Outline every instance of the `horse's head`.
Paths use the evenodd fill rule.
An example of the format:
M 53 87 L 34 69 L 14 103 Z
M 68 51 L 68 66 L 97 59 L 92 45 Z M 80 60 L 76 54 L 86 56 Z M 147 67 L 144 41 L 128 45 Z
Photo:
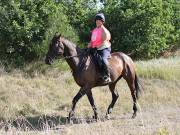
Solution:
M 61 34 L 55 34 L 51 41 L 49 45 L 49 49 L 46 55 L 45 63 L 51 65 L 53 61 L 54 58 L 58 56 L 63 56 L 64 50 L 64 46 L 62 42 L 62 39 Z

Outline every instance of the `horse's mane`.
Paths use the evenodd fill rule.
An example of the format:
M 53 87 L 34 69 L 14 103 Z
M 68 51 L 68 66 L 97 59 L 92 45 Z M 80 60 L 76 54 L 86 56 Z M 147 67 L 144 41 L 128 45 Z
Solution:
M 85 64 L 88 59 L 89 54 L 86 53 L 85 49 L 82 49 L 76 45 L 76 44 L 64 37 L 62 37 L 62 40 L 64 43 L 69 49 L 77 52 L 77 57 L 79 54 L 80 58 L 79 56 L 80 61 L 78 62 L 80 62 L 79 65 L 79 71 L 82 71 L 86 66 L 86 64 Z
M 82 53 L 83 51 L 84 50 L 79 47 L 74 43 L 68 39 L 64 37 L 62 37 L 62 39 L 65 43 L 70 49 L 76 49 L 77 53 Z

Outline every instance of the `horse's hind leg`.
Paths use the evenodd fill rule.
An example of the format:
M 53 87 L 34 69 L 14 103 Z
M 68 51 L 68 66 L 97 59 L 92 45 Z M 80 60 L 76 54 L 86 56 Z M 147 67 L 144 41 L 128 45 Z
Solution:
M 112 83 L 114 84 L 110 84 L 109 87 L 110 90 L 112 95 L 112 101 L 107 110 L 106 117 L 108 120 L 109 118 L 109 114 L 111 113 L 114 106 L 119 96 L 117 90 L 115 89 L 116 83 Z
M 76 104 L 81 97 L 85 95 L 86 91 L 84 88 L 81 88 L 74 98 L 73 98 L 71 111 L 70 111 L 68 119 L 70 123 L 71 119 L 71 118 L 74 114 L 74 112 Z
M 136 101 L 137 101 L 136 93 L 135 80 L 132 76 L 133 75 L 129 75 L 129 77 L 124 79 L 127 81 L 127 82 L 131 92 L 131 94 L 133 101 L 133 112 L 134 110 L 132 118 L 135 118 L 136 117 L 137 109 L 136 103 L 137 105 Z
M 94 112 L 94 117 L 97 121 L 98 117 L 98 114 L 96 105 L 95 105 L 93 97 L 92 92 L 91 90 L 88 90 L 86 94 L 91 105 Z

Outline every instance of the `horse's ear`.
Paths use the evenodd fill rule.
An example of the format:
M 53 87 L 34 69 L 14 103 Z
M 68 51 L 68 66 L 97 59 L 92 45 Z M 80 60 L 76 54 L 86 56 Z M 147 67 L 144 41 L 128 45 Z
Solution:
M 55 34 L 55 37 L 60 38 L 61 37 L 61 33 L 60 35 L 57 31 Z
M 59 38 L 63 35 L 61 34 L 59 34 L 58 37 Z

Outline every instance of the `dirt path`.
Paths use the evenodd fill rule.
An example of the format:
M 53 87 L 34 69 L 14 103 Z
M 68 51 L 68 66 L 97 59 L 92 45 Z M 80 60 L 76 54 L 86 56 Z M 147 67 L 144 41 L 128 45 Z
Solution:
M 72 125 L 59 125 L 53 129 L 57 130 L 56 131 L 56 133 L 67 134 L 71 135 L 75 134 L 98 135 L 111 135 L 109 134 L 116 135 L 157 135 L 155 134 L 164 135 L 180 135 L 180 107 L 176 107 L 165 106 L 161 107 L 157 108 L 159 109 L 150 109 L 143 111 L 141 111 L 135 119 L 131 119 L 131 113 L 123 114 L 118 116 L 112 115 L 111 119 L 109 120 L 104 120 L 101 116 L 101 121 L 89 123 L 87 123 L 87 120 L 78 118 L 79 122 L 77 125 L 77 123 Z
M 175 135 L 174 134 L 180 135 L 180 106 L 179 108 L 167 107 L 160 107 L 159 109 L 153 110 L 148 110 L 140 112 L 136 119 L 129 119 L 131 115 L 132 114 L 128 114 L 117 117 L 121 122 L 119 123 L 121 123 L 119 127 L 124 130 L 124 133 L 121 134 L 134 134 L 132 135 L 141 134 L 153 134 L 162 133 L 166 134 L 167 133 Z

